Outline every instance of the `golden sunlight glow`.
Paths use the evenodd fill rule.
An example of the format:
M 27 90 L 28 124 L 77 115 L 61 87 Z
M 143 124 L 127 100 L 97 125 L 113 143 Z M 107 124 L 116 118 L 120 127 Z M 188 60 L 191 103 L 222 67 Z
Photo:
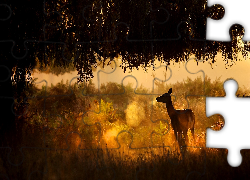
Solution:
M 116 138 L 119 132 L 117 129 L 117 128 L 114 127 L 114 128 L 108 130 L 103 134 L 103 138 L 105 141 L 109 148 L 113 148 L 117 147 L 117 143 Z
M 132 103 L 128 105 L 128 107 L 126 111 L 126 120 L 128 125 L 132 127 L 136 127 L 140 125 L 141 121 L 145 118 L 145 112 L 142 106 L 140 106 L 138 102 L 134 101 Z

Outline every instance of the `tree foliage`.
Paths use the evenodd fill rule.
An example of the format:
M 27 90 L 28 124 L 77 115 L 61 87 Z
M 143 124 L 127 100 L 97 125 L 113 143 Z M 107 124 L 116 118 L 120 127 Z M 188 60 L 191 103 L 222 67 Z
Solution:
M 12 1 L 3 2 L 9 7 L 7 15 L 11 15 L 2 22 L 4 32 L 2 38 L 4 45 L 0 51 L 1 61 L 1 85 L 0 95 L 6 97 L 14 97 L 18 100 L 15 105 L 20 107 L 25 105 L 25 96 L 22 92 L 31 82 L 29 77 L 37 62 L 43 67 L 63 67 L 74 66 L 80 76 L 79 81 L 83 81 L 88 80 L 93 77 L 93 69 L 99 65 L 107 66 L 114 57 L 121 56 L 122 60 L 121 66 L 125 72 L 128 69 L 143 67 L 146 71 L 149 66 L 154 66 L 154 60 L 165 61 L 168 65 L 171 59 L 177 62 L 187 60 L 190 55 L 196 55 L 197 59 L 212 60 L 211 63 L 215 62 L 215 56 L 218 51 L 222 51 L 226 60 L 231 59 L 239 50 L 246 56 L 249 50 L 247 45 L 242 49 L 237 49 L 236 35 L 244 35 L 241 25 L 234 26 L 231 31 L 232 42 L 217 42 L 205 40 L 206 30 L 206 19 L 209 15 L 214 18 L 221 18 L 224 12 L 223 8 L 213 7 L 211 11 L 207 8 L 205 0 L 198 1 L 194 0 L 185 1 L 183 0 L 172 1 L 148 0 L 127 1 L 115 0 L 86 0 L 78 1 L 74 0 L 68 1 L 62 0 L 42 1 L 31 1 L 27 0 L 22 2 Z M 13 101 L 9 99 L 7 104 L 12 105 Z M 217 9 L 221 10 L 216 13 L 213 12 Z M 9 68 L 10 73 L 6 72 Z M 3 113 L 7 112 L 6 108 Z M 30 13 L 22 13 L 26 11 Z

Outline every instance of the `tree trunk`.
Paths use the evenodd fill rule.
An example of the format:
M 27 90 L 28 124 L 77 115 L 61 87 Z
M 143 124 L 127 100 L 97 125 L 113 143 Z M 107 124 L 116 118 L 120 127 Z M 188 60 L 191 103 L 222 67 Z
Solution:
M 11 79 L 11 74 L 13 66 L 13 62 L 15 62 L 15 60 L 10 53 L 11 49 L 11 44 L 9 47 L 6 42 L 5 47 L 3 47 L 0 52 L 0 115 L 1 113 L 0 122 L 0 158 L 2 159 L 4 168 L 7 176 L 11 179 L 16 179 L 17 177 L 22 179 L 22 170 L 21 168 L 17 174 L 12 174 L 11 171 L 12 166 L 9 162 L 8 155 L 10 152 L 10 147 L 13 154 L 13 150 L 17 150 L 17 147 L 20 147 L 21 142 L 22 144 L 21 136 L 23 121 L 16 123 L 17 116 L 15 116 L 13 107 L 14 103 L 14 97 Z

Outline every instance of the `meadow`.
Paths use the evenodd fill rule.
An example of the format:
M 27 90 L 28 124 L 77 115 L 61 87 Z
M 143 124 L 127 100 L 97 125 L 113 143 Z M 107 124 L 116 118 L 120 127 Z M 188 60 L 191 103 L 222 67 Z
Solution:
M 154 93 L 142 87 L 134 90 L 132 83 L 124 86 L 114 83 L 102 84 L 99 91 L 91 81 L 85 84 L 78 84 L 60 83 L 39 89 L 33 86 L 26 90 L 28 101 L 27 113 L 22 116 L 25 120 L 22 132 L 21 144 L 29 144 L 33 143 L 33 147 L 40 147 L 35 150 L 31 149 L 24 151 L 25 160 L 20 168 L 4 167 L 2 161 L 0 165 L 2 174 L 13 175 L 13 179 L 19 176 L 37 179 L 223 179 L 246 179 L 250 176 L 247 172 L 249 165 L 248 161 L 250 154 L 247 150 L 242 150 L 243 161 L 240 167 L 234 168 L 229 166 L 227 162 L 227 149 L 212 149 L 206 148 L 206 129 L 211 128 L 218 131 L 223 127 L 224 121 L 223 116 L 215 115 L 211 117 L 206 117 L 206 96 L 225 96 L 222 82 L 218 79 L 214 81 L 205 76 L 205 80 L 198 78 L 194 80 L 188 79 L 182 82 L 171 84 L 156 81 L 156 87 Z M 195 115 L 195 139 L 188 132 L 189 138 L 185 153 L 183 153 L 183 148 L 179 149 L 170 122 L 166 107 L 163 103 L 157 103 L 155 98 L 167 92 L 169 88 L 173 88 L 172 101 L 176 109 L 192 109 Z M 250 95 L 249 90 L 240 88 L 237 92 L 237 96 Z

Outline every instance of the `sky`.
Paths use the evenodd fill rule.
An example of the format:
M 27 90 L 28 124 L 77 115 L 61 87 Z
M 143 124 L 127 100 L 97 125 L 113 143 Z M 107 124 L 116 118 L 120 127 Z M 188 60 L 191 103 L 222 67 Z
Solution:
M 188 77 L 194 79 L 200 76 L 203 78 L 205 74 L 213 80 L 220 77 L 221 82 L 227 80 L 225 79 L 231 78 L 235 79 L 238 83 L 239 87 L 249 89 L 250 87 L 250 79 L 247 77 L 250 77 L 250 58 L 244 59 L 241 54 L 237 55 L 240 60 L 228 68 L 224 68 L 227 67 L 226 61 L 223 61 L 222 54 L 218 53 L 215 59 L 217 61 L 211 66 L 208 61 L 201 63 L 197 63 L 192 56 L 187 63 L 171 63 L 168 67 L 167 73 L 164 64 L 157 63 L 155 67 L 156 67 L 154 72 L 153 68 L 149 68 L 147 73 L 142 68 L 136 69 L 131 72 L 127 71 L 124 73 L 122 68 L 119 65 L 120 58 L 116 59 L 117 67 L 112 69 L 110 65 L 104 69 L 100 69 L 99 66 L 94 73 L 93 81 L 98 89 L 98 81 L 100 86 L 102 83 L 111 82 L 123 83 L 125 86 L 128 82 L 133 83 L 133 86 L 136 87 L 136 79 L 138 82 L 138 87 L 141 85 L 152 90 L 153 88 L 153 81 L 154 77 L 151 75 L 153 74 L 160 80 L 167 80 L 167 83 L 173 83 L 180 82 L 184 80 Z M 63 79 L 63 81 L 70 80 L 75 77 L 77 77 L 77 71 L 72 72 L 57 76 L 52 74 L 48 74 L 37 72 L 33 72 L 32 75 L 33 78 L 38 78 L 36 82 L 44 80 L 48 81 L 48 85 L 55 84 L 59 82 Z M 46 85 L 46 82 L 36 84 L 41 88 L 42 85 Z M 76 82 L 75 78 L 72 82 Z M 116 65 L 113 62 L 113 67 Z M 129 76 L 126 78 L 124 77 Z

